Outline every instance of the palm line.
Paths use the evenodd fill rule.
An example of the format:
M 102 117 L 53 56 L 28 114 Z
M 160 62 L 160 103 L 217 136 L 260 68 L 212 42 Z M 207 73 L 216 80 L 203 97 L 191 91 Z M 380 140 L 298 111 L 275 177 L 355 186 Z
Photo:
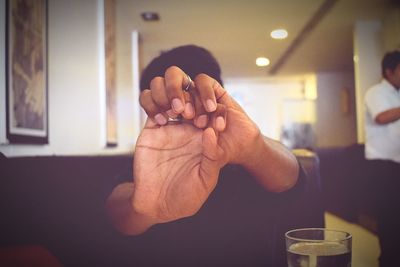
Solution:
M 162 151 L 171 151 L 179 149 L 186 146 L 193 141 L 192 140 L 191 138 L 190 140 L 189 140 L 185 143 L 182 144 L 176 147 L 172 148 L 162 148 L 154 147 L 146 145 L 142 145 L 138 144 L 137 147 L 138 148 L 142 148 L 151 150 Z
M 167 202 L 164 201 L 165 198 L 161 197 L 161 192 L 168 192 L 170 187 L 172 186 L 172 183 L 168 183 L 167 187 L 163 190 L 162 188 L 159 192 L 158 199 L 159 203 L 164 203 L 165 209 L 168 210 L 169 213 L 173 213 L 172 212 Z M 175 176 L 177 177 L 182 176 L 185 170 L 186 169 L 190 170 L 194 168 L 196 165 L 200 165 L 201 164 L 195 161 L 194 162 L 193 166 L 189 166 L 188 168 L 179 168 L 178 171 Z M 196 154 L 192 154 L 194 155 L 186 162 L 192 162 L 200 153 Z M 205 189 L 207 188 L 202 178 L 201 181 Z M 187 153 L 184 155 L 189 155 L 193 153 Z M 174 159 L 181 157 L 179 156 L 173 158 L 176 158 Z M 169 160 L 166 161 L 162 163 L 165 163 L 169 161 Z M 160 163 L 157 167 L 161 165 Z

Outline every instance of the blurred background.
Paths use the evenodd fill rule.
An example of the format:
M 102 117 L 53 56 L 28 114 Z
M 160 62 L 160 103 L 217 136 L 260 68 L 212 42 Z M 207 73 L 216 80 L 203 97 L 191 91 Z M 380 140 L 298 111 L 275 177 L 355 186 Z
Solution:
M 80 223 L 81 214 L 76 217 L 75 206 L 70 204 L 68 190 L 75 196 L 77 184 L 82 183 L 92 190 L 94 184 L 109 185 L 111 176 L 132 158 L 115 159 L 113 166 L 112 156 L 131 155 L 146 116 L 138 104 L 140 72 L 150 61 L 164 51 L 180 45 L 193 44 L 208 48 L 220 63 L 225 87 L 258 125 L 263 134 L 280 141 L 292 149 L 308 149 L 316 160 L 315 170 L 318 184 L 321 170 L 326 226 L 351 232 L 354 238 L 353 266 L 374 267 L 378 265 L 379 247 L 374 216 L 371 212 L 370 192 L 363 192 L 360 183 L 367 174 L 363 152 L 364 136 L 364 110 L 363 99 L 366 90 L 381 79 L 381 59 L 385 52 L 400 49 L 400 4 L 398 0 L 245 0 L 186 0 L 68 0 L 31 1 L 27 0 L 0 0 L 0 152 L 9 158 L 13 158 L 9 173 L 17 173 L 4 179 L 3 188 L 12 199 L 29 215 L 26 220 L 30 230 L 33 210 L 19 199 L 29 191 L 33 200 L 43 196 L 43 203 L 53 204 L 46 196 L 57 198 L 68 207 Z M 21 184 L 29 185 L 29 189 L 18 194 Z M 58 217 L 44 209 L 51 222 Z M 82 203 L 86 203 L 89 193 L 82 191 Z M 102 212 L 102 200 L 94 206 Z M 42 211 L 46 205 L 38 205 L 37 210 Z M 33 117 L 43 121 L 31 123 Z M 39 229 L 44 224 L 39 220 Z
M 247 1 L 233 0 L 229 1 L 125 0 L 48 1 L 47 44 L 48 145 L 10 144 L 6 135 L 5 91 L 6 57 L 6 1 L 2 0 L 0 7 L 0 36 L 1 40 L 0 69 L 1 114 L 0 149 L 7 156 L 30 155 L 104 154 L 123 153 L 132 151 L 144 117 L 137 103 L 137 87 L 141 69 L 153 58 L 163 51 L 179 45 L 194 44 L 208 48 L 220 62 L 226 89 L 231 93 L 257 123 L 264 134 L 281 141 L 292 148 L 300 147 L 313 148 L 345 146 L 350 144 L 363 142 L 363 115 L 362 98 L 365 90 L 380 79 L 380 60 L 384 52 L 400 48 L 400 19 L 398 2 L 387 0 L 343 0 L 265 1 L 257 0 Z M 105 8 L 108 4 L 112 9 L 111 24 L 113 29 L 114 85 L 114 138 L 112 146 L 107 146 L 106 84 L 105 61 Z M 260 57 L 264 58 L 264 66 L 257 66 L 255 60 Z M 271 36 L 274 30 L 279 30 L 276 37 Z

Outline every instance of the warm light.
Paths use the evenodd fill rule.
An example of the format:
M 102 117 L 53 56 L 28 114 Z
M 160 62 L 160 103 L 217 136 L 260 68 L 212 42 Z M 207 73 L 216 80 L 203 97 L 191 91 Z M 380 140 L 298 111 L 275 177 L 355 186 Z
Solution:
M 258 57 L 256 60 L 256 65 L 260 67 L 267 66 L 270 64 L 270 60 L 268 58 L 264 57 Z
M 283 109 L 284 113 L 283 120 L 284 124 L 289 124 L 294 122 L 297 123 L 308 123 L 312 124 L 316 122 L 316 105 L 315 101 L 311 100 L 303 99 L 285 99 L 283 103 Z
M 305 76 L 304 85 L 304 98 L 310 100 L 316 100 L 318 96 L 317 93 L 317 85 L 316 76 L 317 75 L 311 74 Z
M 271 35 L 272 38 L 277 39 L 283 39 L 287 38 L 288 34 L 288 32 L 284 29 L 275 29 L 277 30 L 273 30 L 270 35 Z

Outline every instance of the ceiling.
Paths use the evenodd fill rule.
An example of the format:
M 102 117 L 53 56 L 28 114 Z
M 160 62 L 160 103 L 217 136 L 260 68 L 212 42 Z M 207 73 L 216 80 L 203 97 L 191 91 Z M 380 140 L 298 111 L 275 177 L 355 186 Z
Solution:
M 196 44 L 209 49 L 221 64 L 223 74 L 223 78 L 239 77 L 243 78 L 279 75 L 299 75 L 305 73 L 353 68 L 352 42 L 353 26 L 356 20 L 383 20 L 392 0 L 246 0 L 141 0 L 118 0 L 118 15 L 124 15 L 129 18 L 130 30 L 138 30 L 140 35 L 142 64 L 146 64 L 162 51 L 184 44 Z M 283 40 L 274 40 L 269 35 L 272 30 L 278 28 L 286 28 L 290 36 Z M 160 20 L 153 22 L 144 22 L 139 14 L 145 11 L 154 11 L 159 13 Z M 255 59 L 260 56 L 264 56 L 269 58 L 271 62 L 269 66 L 260 68 L 255 65 Z M 321 12 L 319 17 L 315 17 L 318 11 L 325 4 L 325 11 Z

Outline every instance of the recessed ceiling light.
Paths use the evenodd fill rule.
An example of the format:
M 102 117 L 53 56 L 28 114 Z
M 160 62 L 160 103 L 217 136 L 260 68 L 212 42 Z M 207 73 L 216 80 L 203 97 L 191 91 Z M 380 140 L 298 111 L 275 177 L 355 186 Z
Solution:
M 160 18 L 158 13 L 156 12 L 142 12 L 141 15 L 143 20 L 146 21 L 158 21 Z
M 264 57 L 258 57 L 256 60 L 256 65 L 260 67 L 268 66 L 270 64 L 270 60 L 268 58 Z
M 277 30 L 273 30 L 270 35 L 271 35 L 272 38 L 277 39 L 283 39 L 287 38 L 288 34 L 288 32 L 284 29 L 275 29 Z

